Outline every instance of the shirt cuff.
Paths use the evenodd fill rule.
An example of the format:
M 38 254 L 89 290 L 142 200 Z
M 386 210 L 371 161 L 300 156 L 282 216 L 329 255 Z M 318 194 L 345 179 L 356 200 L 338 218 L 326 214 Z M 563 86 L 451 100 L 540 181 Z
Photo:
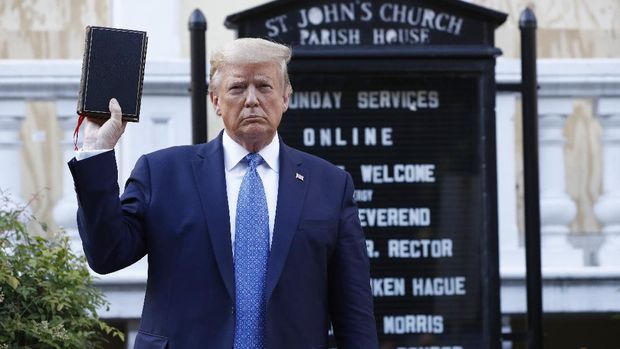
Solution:
M 78 161 L 86 159 L 103 153 L 109 151 L 113 150 L 111 149 L 103 149 L 99 150 L 79 150 L 75 151 L 75 159 Z

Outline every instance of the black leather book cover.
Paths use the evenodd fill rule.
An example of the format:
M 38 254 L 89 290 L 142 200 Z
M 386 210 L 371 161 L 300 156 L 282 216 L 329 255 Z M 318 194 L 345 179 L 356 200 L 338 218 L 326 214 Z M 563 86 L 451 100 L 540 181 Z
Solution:
M 86 30 L 85 46 L 77 111 L 79 115 L 84 115 L 88 117 L 109 118 L 110 114 L 108 105 L 111 98 L 116 98 L 121 106 L 123 120 L 137 122 L 139 118 L 147 44 L 147 32 L 104 27 L 88 26 Z

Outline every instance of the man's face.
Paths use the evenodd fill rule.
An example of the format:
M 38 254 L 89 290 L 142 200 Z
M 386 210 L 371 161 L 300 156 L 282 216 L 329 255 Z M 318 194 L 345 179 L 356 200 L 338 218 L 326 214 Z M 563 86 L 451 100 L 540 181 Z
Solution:
M 288 109 L 288 99 L 281 72 L 277 64 L 272 62 L 264 63 L 236 64 L 228 64 L 219 71 L 219 85 L 216 91 L 210 93 L 210 97 L 218 115 L 222 117 L 226 131 L 231 138 L 251 152 L 258 151 L 271 142 L 280 123 L 283 113 Z

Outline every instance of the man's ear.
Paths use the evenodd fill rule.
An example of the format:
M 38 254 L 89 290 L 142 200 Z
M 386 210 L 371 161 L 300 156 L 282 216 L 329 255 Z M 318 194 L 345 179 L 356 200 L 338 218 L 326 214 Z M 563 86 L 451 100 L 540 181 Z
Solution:
M 218 116 L 221 116 L 221 112 L 219 104 L 219 99 L 217 95 L 212 91 L 210 91 L 209 94 L 210 99 L 213 106 Z
M 283 100 L 283 109 L 282 113 L 286 112 L 288 109 L 290 94 L 288 91 L 284 93 Z

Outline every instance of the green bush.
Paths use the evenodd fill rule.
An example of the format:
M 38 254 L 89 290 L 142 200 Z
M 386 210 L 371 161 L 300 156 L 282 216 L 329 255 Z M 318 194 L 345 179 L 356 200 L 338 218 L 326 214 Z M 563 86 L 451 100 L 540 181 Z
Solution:
M 117 337 L 124 341 L 123 333 L 100 320 L 96 310 L 108 305 L 99 289 L 95 288 L 84 257 L 75 255 L 70 249 L 68 236 L 62 231 L 53 233 L 33 234 L 32 230 L 47 231 L 45 226 L 25 214 L 23 209 L 13 209 L 5 195 L 0 195 L 0 287 L 0 349 L 19 348 L 100 348 L 106 340 L 107 336 Z

